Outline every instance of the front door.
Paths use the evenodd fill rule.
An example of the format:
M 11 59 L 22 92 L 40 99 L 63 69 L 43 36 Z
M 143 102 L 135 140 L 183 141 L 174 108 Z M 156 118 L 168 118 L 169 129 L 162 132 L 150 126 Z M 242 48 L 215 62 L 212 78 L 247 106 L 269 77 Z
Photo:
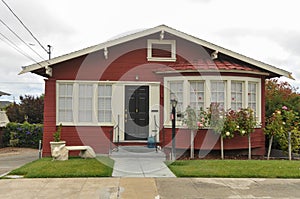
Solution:
M 147 140 L 149 132 L 149 86 L 125 86 L 125 140 Z

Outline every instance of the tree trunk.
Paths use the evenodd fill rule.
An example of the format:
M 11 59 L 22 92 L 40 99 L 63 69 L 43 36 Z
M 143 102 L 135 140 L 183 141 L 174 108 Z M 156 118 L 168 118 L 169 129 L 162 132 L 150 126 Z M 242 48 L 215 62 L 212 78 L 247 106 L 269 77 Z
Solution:
M 267 160 L 269 160 L 270 155 L 272 146 L 273 138 L 275 136 L 272 135 L 269 141 L 268 152 L 267 156 Z
M 291 150 L 292 152 L 291 141 L 291 132 L 288 132 L 288 148 L 289 160 L 293 159 L 292 158 L 292 153 Z
M 191 136 L 190 143 L 191 141 L 190 146 L 190 158 L 193 159 L 194 159 L 194 137 L 195 133 L 194 135 L 194 130 L 191 130 Z
M 248 137 L 248 159 L 251 160 L 251 135 L 249 132 Z
M 221 134 L 220 138 L 221 148 L 221 158 L 223 161 L 224 157 L 224 150 L 223 141 L 223 137 Z

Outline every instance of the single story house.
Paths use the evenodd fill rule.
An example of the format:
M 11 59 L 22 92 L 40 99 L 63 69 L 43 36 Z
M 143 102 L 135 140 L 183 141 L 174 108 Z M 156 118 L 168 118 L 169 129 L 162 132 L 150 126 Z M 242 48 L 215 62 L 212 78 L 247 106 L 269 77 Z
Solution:
M 260 124 L 252 135 L 252 155 L 261 155 L 265 154 L 265 137 L 263 133 L 265 110 L 265 80 L 270 78 L 283 76 L 291 78 L 291 73 L 262 62 L 250 58 L 164 25 L 120 36 L 103 43 L 32 65 L 24 67 L 20 74 L 30 72 L 45 77 L 45 86 L 43 150 L 43 156 L 50 156 L 50 147 L 49 142 L 53 140 L 53 135 L 58 125 L 62 124 L 61 138 L 66 141 L 67 145 L 89 145 L 98 153 L 108 153 L 113 145 L 146 145 L 148 137 L 154 137 L 158 145 L 162 147 L 170 147 L 172 141 L 171 116 L 171 99 L 176 98 L 177 102 L 176 133 L 176 149 L 188 149 L 190 145 L 190 134 L 188 129 L 182 125 L 183 113 L 188 105 L 198 110 L 208 108 L 212 102 L 221 104 L 224 108 L 236 110 L 240 108 L 252 107 Z M 195 149 L 206 150 L 220 150 L 219 140 L 211 130 L 205 128 L 198 131 L 195 137 Z M 224 143 L 224 150 L 240 150 L 247 149 L 248 145 L 246 137 L 237 136 L 232 139 L 226 139 Z

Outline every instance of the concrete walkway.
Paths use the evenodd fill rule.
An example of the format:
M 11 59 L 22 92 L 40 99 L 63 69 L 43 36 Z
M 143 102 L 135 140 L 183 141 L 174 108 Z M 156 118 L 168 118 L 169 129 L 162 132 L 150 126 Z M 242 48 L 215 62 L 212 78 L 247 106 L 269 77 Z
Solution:
M 103 199 L 195 199 L 206 198 L 208 199 L 215 198 L 264 199 L 270 198 L 277 199 L 293 199 L 300 198 L 300 179 L 242 179 L 220 178 L 65 178 L 55 179 L 22 179 L 0 180 L 0 198 L 10 199 L 19 198 L 25 199 L 40 198 L 45 198 L 86 199 L 100 198 Z
M 141 146 L 125 146 L 121 147 L 120 146 L 118 151 L 114 151 L 111 155 L 111 157 L 115 162 L 112 176 L 115 177 L 176 177 L 168 168 L 164 161 L 166 161 L 166 157 L 164 153 L 160 151 L 157 151 L 153 148 L 149 148 Z

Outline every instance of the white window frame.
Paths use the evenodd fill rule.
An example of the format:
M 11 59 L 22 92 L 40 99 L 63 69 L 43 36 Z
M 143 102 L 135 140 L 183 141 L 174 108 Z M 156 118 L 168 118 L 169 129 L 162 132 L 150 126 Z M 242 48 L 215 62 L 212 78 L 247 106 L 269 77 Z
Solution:
M 256 94 L 256 110 L 257 110 L 256 114 L 257 122 L 261 124 L 261 93 L 262 95 L 261 86 L 261 78 L 244 77 L 234 76 L 177 76 L 175 77 L 164 77 L 164 84 L 165 85 L 164 92 L 164 106 L 166 111 L 164 113 L 164 126 L 167 128 L 171 128 L 170 109 L 171 111 L 170 102 L 170 89 L 169 85 L 171 81 L 183 81 L 183 112 L 189 104 L 190 98 L 190 86 L 189 82 L 194 81 L 204 81 L 204 109 L 206 112 L 211 103 L 211 92 L 210 90 L 212 81 L 225 81 L 225 105 L 224 109 L 227 110 L 231 109 L 231 81 L 243 82 L 243 108 L 247 108 L 248 104 L 248 83 L 257 83 Z M 177 122 L 176 124 L 178 128 L 182 127 L 182 122 Z
M 171 62 L 175 62 L 176 60 L 176 41 L 174 40 L 158 40 L 150 39 L 148 40 L 147 41 L 147 60 L 150 61 L 156 61 Z M 171 45 L 171 57 L 153 57 L 152 54 L 152 48 L 153 44 L 166 45 Z
M 112 92 L 113 94 L 113 84 L 112 82 L 102 81 L 81 81 L 77 80 L 73 81 L 65 80 L 57 80 L 56 85 L 56 123 L 58 126 L 61 122 L 62 125 L 71 126 L 113 126 L 113 119 L 112 117 L 110 122 L 98 122 L 98 85 L 111 85 Z M 73 86 L 73 98 L 72 96 L 73 102 L 72 106 L 73 112 L 73 121 L 71 122 L 59 121 L 59 86 L 61 84 L 72 84 Z M 91 85 L 93 86 L 92 113 L 92 121 L 84 122 L 80 122 L 79 119 L 79 85 L 81 84 L 86 84 Z

